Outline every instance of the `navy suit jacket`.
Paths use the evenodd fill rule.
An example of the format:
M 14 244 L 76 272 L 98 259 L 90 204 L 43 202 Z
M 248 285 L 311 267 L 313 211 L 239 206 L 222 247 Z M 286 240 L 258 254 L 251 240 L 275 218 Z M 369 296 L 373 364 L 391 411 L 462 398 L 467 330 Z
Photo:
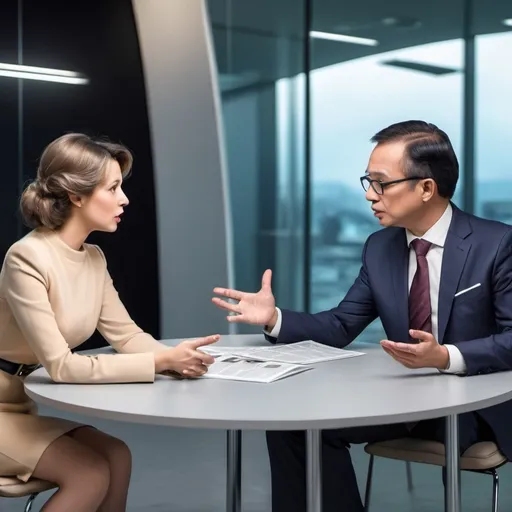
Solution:
M 460 349 L 467 366 L 467 375 L 473 375 L 512 370 L 512 226 L 466 214 L 453 205 L 453 216 L 444 247 L 438 305 L 438 342 L 454 344 Z M 364 245 L 361 272 L 345 297 L 338 306 L 328 311 L 312 314 L 282 310 L 282 326 L 277 342 L 292 342 L 310 339 L 329 345 L 342 348 L 352 342 L 375 318 L 380 317 L 388 339 L 395 341 L 409 340 L 408 299 L 408 277 L 409 255 L 405 230 L 401 228 L 386 228 L 371 235 Z M 492 428 L 501 450 L 512 461 L 512 401 L 477 412 Z M 478 283 L 482 285 L 456 297 L 456 293 Z

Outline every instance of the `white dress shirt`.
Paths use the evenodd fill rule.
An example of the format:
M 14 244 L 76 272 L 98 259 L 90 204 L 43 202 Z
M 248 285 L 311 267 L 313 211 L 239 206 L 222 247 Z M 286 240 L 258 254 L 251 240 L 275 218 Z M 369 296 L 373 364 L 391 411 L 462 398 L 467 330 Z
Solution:
M 437 341 L 438 337 L 438 303 L 440 284 L 442 261 L 445 242 L 447 236 L 453 213 L 450 203 L 440 219 L 420 238 L 432 243 L 432 245 L 426 257 L 428 263 L 432 317 L 432 333 Z M 466 365 L 463 357 L 459 349 L 455 345 L 445 344 L 449 354 L 449 366 L 445 371 L 451 373 L 464 373 L 466 370 Z M 417 237 L 407 230 L 406 231 L 407 242 L 409 249 L 409 262 L 408 281 L 409 291 L 417 268 L 416 254 L 410 243 Z M 282 321 L 282 314 L 280 309 L 276 308 L 278 316 L 276 324 L 270 333 L 266 331 L 264 332 L 272 337 L 277 338 L 280 332 Z

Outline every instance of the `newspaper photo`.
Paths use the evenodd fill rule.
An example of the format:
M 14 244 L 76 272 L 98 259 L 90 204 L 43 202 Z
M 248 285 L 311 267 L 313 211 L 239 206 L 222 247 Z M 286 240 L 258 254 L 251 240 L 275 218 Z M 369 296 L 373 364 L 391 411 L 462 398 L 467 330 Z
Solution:
M 264 383 L 268 383 L 306 371 L 312 368 L 302 365 L 296 365 L 274 362 L 263 362 L 239 357 L 232 354 L 228 354 L 218 355 L 212 354 L 216 360 L 209 368 L 208 372 L 201 378 L 220 379 L 246 381 Z

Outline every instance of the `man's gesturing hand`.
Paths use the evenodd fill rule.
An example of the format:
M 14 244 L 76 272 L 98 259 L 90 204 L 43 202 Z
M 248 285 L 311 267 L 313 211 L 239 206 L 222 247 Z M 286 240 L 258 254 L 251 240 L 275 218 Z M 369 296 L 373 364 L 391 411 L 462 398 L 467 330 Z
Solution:
M 228 315 L 227 320 L 231 322 L 244 323 L 256 325 L 267 326 L 271 330 L 275 325 L 277 318 L 277 314 L 275 306 L 275 299 L 273 295 L 271 286 L 272 270 L 266 270 L 262 277 L 262 285 L 260 290 L 256 293 L 249 293 L 231 289 L 217 288 L 213 290 L 215 294 L 231 299 L 237 300 L 239 303 L 232 303 L 217 297 L 212 298 L 212 302 L 219 307 L 235 314 L 233 315 Z

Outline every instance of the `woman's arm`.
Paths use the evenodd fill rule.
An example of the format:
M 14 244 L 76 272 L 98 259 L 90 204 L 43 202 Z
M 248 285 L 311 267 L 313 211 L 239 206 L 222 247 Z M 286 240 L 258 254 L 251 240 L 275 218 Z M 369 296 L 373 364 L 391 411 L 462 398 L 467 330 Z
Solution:
M 6 280 L 6 299 L 22 334 L 39 361 L 46 369 L 55 382 L 86 383 L 153 382 L 155 377 L 155 358 L 153 353 L 141 354 L 102 355 L 86 356 L 72 353 L 66 341 L 59 330 L 48 296 L 48 284 L 47 273 L 36 250 L 28 245 L 16 245 L 8 253 L 5 260 L 4 276 Z
M 154 339 L 150 334 L 146 333 L 133 321 L 119 297 L 107 268 L 106 259 L 101 249 L 97 247 L 105 265 L 105 274 L 103 298 L 99 321 L 97 326 L 98 330 L 112 347 L 118 352 L 128 354 L 154 352 L 160 352 L 169 348 L 163 344 Z

